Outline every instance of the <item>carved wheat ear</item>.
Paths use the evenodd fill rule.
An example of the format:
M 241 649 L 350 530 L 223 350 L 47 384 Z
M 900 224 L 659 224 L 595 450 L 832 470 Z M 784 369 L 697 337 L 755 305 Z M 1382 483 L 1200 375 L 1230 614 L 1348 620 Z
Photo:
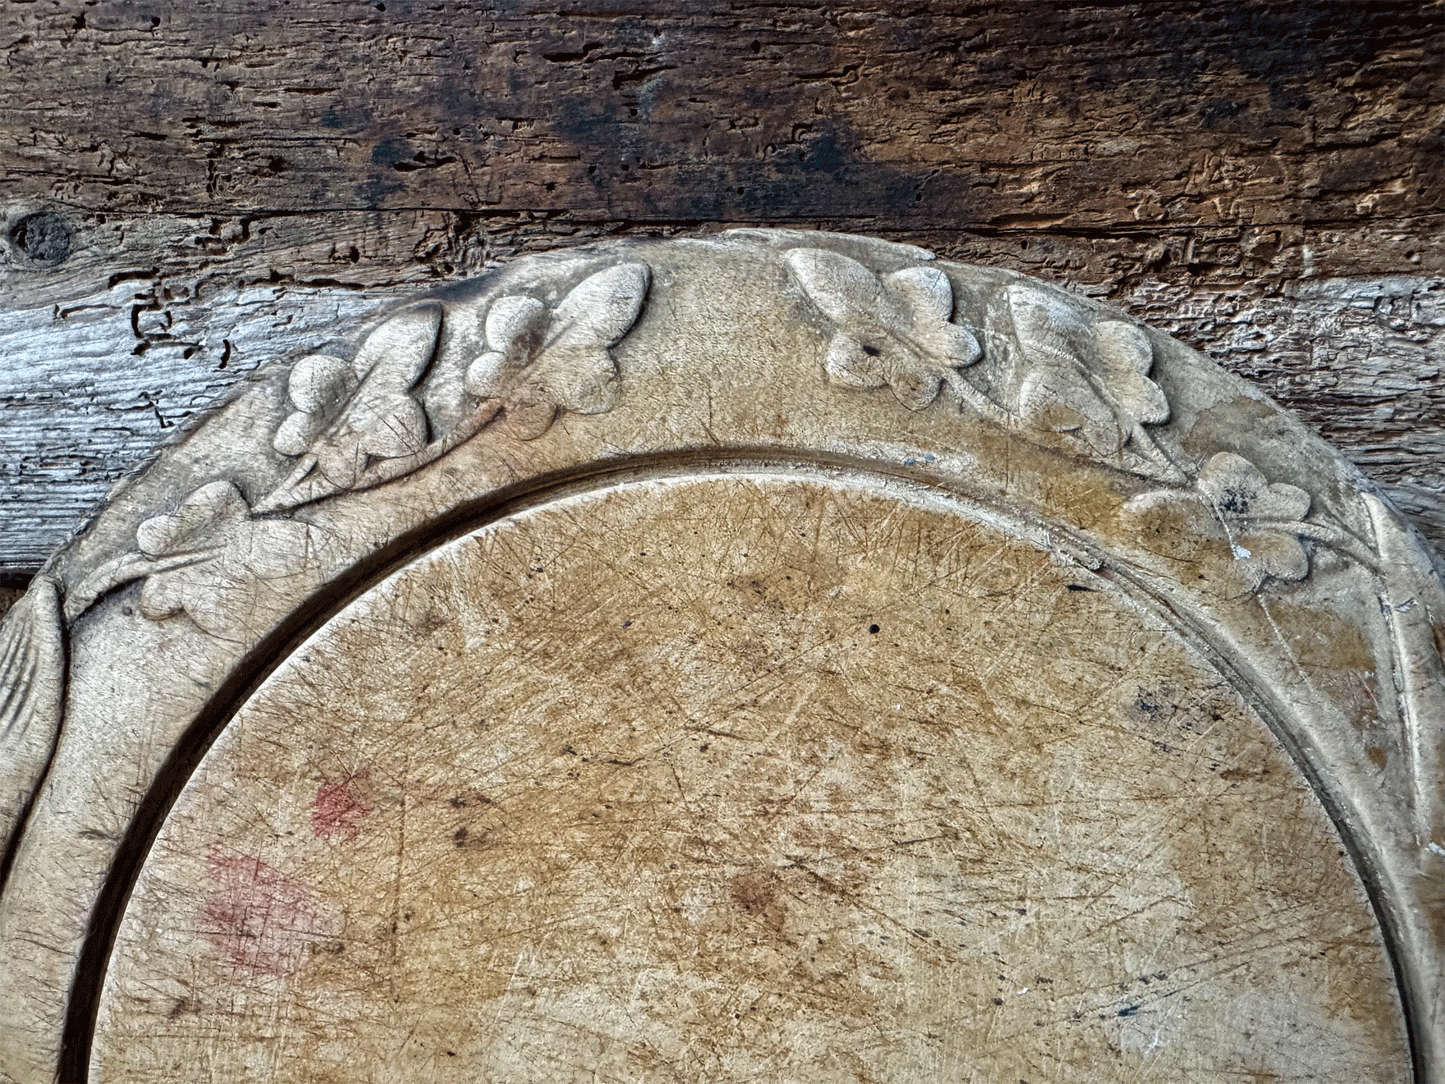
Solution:
M 0 846 L 6 845 L 52 757 L 61 724 L 66 665 L 65 636 L 58 581 L 45 574 L 36 577 L 26 594 L 11 608 L 0 625 Z

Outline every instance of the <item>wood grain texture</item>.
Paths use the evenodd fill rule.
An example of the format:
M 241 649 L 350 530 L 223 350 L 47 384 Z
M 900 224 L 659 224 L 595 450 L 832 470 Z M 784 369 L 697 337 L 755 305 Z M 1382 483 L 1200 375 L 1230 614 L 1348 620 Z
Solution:
M 480 5 L 438 3 L 157 4 L 36 2 L 8 4 L 0 21 L 0 177 L 4 177 L 0 263 L 0 566 L 33 569 L 157 441 L 260 364 L 319 346 L 376 304 L 530 251 L 597 236 L 707 233 L 715 224 L 806 223 L 916 242 L 953 258 L 1017 267 L 1112 301 L 1251 378 L 1334 440 L 1440 545 L 1445 542 L 1445 253 L 1439 244 L 1445 173 L 1440 167 L 1445 3 L 1048 4 L 747 3 L 683 9 L 607 2 Z

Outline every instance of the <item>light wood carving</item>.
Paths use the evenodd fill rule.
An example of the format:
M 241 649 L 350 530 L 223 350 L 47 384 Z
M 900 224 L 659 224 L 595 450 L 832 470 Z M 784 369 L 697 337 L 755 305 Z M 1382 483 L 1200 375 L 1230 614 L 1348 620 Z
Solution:
M 1128 316 L 1011 272 L 951 264 L 913 247 L 817 232 L 740 230 L 710 240 L 605 245 L 529 258 L 392 310 L 352 340 L 267 369 L 116 491 L 91 526 L 52 559 L 0 630 L 0 803 L 6 847 L 0 922 L 0 1073 L 7 1080 L 1166 1080 L 1445 1079 L 1445 595 L 1438 559 L 1341 457 L 1250 387 Z

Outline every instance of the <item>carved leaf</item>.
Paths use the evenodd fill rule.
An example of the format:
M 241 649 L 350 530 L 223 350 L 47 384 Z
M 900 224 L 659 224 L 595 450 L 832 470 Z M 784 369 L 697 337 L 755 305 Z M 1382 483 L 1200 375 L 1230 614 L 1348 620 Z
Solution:
M 341 492 L 397 478 L 441 456 L 503 412 L 509 429 L 523 440 L 545 434 L 560 410 L 595 414 L 613 407 L 617 372 L 610 350 L 636 322 L 650 283 L 650 268 L 634 261 L 607 268 L 582 280 L 553 308 L 530 296 L 507 295 L 492 302 L 483 325 L 486 348 L 458 378 L 455 368 L 437 373 L 435 382 L 453 381 L 482 407 L 460 408 L 438 433 L 414 390 L 427 381 L 440 333 L 443 309 L 437 302 L 413 306 L 388 320 L 370 335 L 345 373 L 325 354 L 298 361 L 288 393 L 297 411 L 281 423 L 272 442 L 277 450 L 300 459 L 290 476 L 255 506 L 259 514 L 280 511 Z
M 962 392 L 958 370 L 976 362 L 982 353 L 975 337 L 966 329 L 951 322 L 954 305 L 952 287 L 946 275 L 935 267 L 912 267 L 878 276 L 856 261 L 831 251 L 793 248 L 784 258 L 805 293 L 836 329 L 822 360 L 829 378 L 842 385 L 862 389 L 890 386 L 898 400 L 912 410 L 921 410 L 936 399 L 944 383 Z
M 1007 290 L 1014 329 L 1030 365 L 1016 388 L 1018 413 L 1027 423 L 1040 429 L 1074 435 L 1102 457 L 1116 457 L 1128 444 L 1171 477 L 1177 474 L 1142 427 L 1167 421 L 1170 407 L 1162 390 L 1148 375 L 1153 365 L 1153 349 L 1144 331 L 1126 322 L 1112 319 L 1098 319 L 1063 295 L 1026 284 L 1014 284 Z
M 301 358 L 293 367 L 288 382 L 288 398 L 295 410 L 282 421 L 273 438 L 273 448 L 287 455 L 302 455 L 344 400 L 354 392 L 358 383 L 350 363 L 334 356 L 317 354 Z
M 1286 483 L 1270 483 L 1251 462 L 1233 452 L 1215 453 L 1201 469 L 1195 485 L 1227 527 L 1234 555 L 1258 580 L 1268 575 L 1284 581 L 1297 581 L 1307 576 L 1311 564 L 1298 533 L 1309 530 L 1302 521 L 1308 513 L 1312 499 L 1303 489 Z
M 526 365 L 542 346 L 549 321 L 547 306 L 535 298 L 514 295 L 500 298 L 490 306 L 485 324 L 486 339 L 493 349 L 480 356 L 469 369 L 466 382 L 468 390 L 481 397 L 494 397 L 504 394 L 504 379 L 508 369 L 518 369 Z
M 1232 452 L 1221 452 L 1210 457 L 1201 470 L 1195 484 L 1220 514 L 1230 519 L 1247 523 L 1272 523 L 1291 525 L 1303 520 L 1312 504 L 1309 494 L 1299 487 L 1285 483 L 1269 483 L 1261 471 L 1248 460 Z
M 1153 364 L 1153 349 L 1144 331 L 1135 325 L 1115 320 L 1101 320 L 1094 325 L 1096 352 L 1105 388 L 1113 390 L 1119 402 L 1136 423 L 1161 424 L 1169 420 L 1170 413 L 1169 403 L 1161 388 L 1148 377 Z
M 1031 370 L 1021 381 L 1018 392 L 1018 411 L 1034 429 L 1077 435 L 1104 457 L 1112 457 L 1121 450 L 1129 434 L 1118 425 L 1118 417 L 1111 405 L 1100 396 L 1083 373 L 1073 367 L 1050 367 Z
M 557 404 L 547 401 L 512 401 L 507 408 L 507 422 L 510 432 L 520 440 L 527 441 L 539 438 L 549 430 L 558 412 Z
M 883 365 L 877 352 L 869 353 L 861 342 L 846 333 L 838 333 L 830 341 L 824 357 L 824 368 L 832 380 L 845 386 L 861 389 L 882 387 L 888 384 Z
M 267 586 L 273 581 L 314 571 L 323 542 L 315 527 L 299 520 L 253 518 L 242 494 L 227 480 L 210 481 L 189 495 L 175 511 L 144 520 L 135 532 L 144 560 L 128 562 L 121 571 L 130 578 L 144 577 L 140 600 L 140 612 L 151 621 L 186 613 L 206 632 L 226 638 L 241 636 L 248 627 L 266 627 L 284 595 Z
M 1132 512 L 1144 512 L 1154 506 L 1183 500 L 1204 501 L 1225 538 L 1243 576 L 1256 587 L 1269 578 L 1292 582 L 1303 579 L 1310 571 L 1310 558 L 1301 538 L 1333 538 L 1338 532 L 1306 522 L 1312 501 L 1305 489 L 1286 483 L 1270 483 L 1254 464 L 1236 453 L 1224 452 L 1211 456 L 1198 473 L 1192 489 L 1157 491 L 1133 498 L 1128 505 Z
M 585 414 L 601 413 L 611 409 L 615 400 L 616 366 L 609 351 L 629 330 L 640 312 L 651 276 L 646 264 L 631 263 L 608 269 L 586 278 L 559 303 L 552 315 L 545 342 L 539 350 L 518 397 L 523 401 L 555 403 L 558 408 Z
M 410 394 L 433 355 L 441 324 L 441 306 L 434 303 L 403 311 L 377 329 L 362 346 L 355 363 L 358 370 L 369 367 L 357 393 L 317 450 L 318 462 L 324 474 L 343 477 L 365 471 L 371 458 L 396 458 L 416 453 L 426 444 L 426 422 L 421 406 Z
M 302 459 L 290 477 L 257 505 L 260 511 L 277 511 L 359 486 L 377 462 L 419 456 L 429 440 L 425 411 L 411 393 L 425 373 L 435 353 L 442 320 L 442 305 L 431 302 L 407 308 L 370 333 L 350 365 L 338 370 L 335 358 L 317 354 L 298 362 L 288 383 L 288 395 L 299 410 L 280 424 L 272 442 L 277 451 Z M 339 415 L 328 421 L 339 403 Z
M 812 249 L 792 249 L 786 255 L 784 259 L 810 299 L 829 320 L 843 328 L 848 328 L 866 314 L 875 314 L 881 301 L 882 286 L 878 276 L 856 261 L 831 251 Z
M 26 594 L 9 610 L 0 626 L 0 849 L 6 844 L 51 758 L 61 723 L 66 664 L 65 629 L 61 612 L 59 584 L 47 574 L 36 576 Z
M 626 334 L 638 317 L 650 283 L 650 269 L 643 263 L 627 263 L 598 272 L 581 281 L 551 310 L 534 298 L 509 295 L 494 301 L 484 324 L 488 349 L 476 358 L 466 373 L 466 388 L 482 398 L 503 399 L 508 428 L 521 440 L 535 439 L 547 431 L 560 410 L 589 414 L 609 411 L 614 404 L 617 369 L 609 350 Z
M 1299 581 L 1308 575 L 1310 567 L 1309 556 L 1298 538 L 1282 531 L 1262 531 L 1245 528 L 1236 532 L 1231 541 L 1232 552 L 1249 579 L 1257 582 L 1270 577 L 1289 582 Z
M 314 354 L 301 358 L 293 367 L 288 382 L 289 398 L 298 411 L 319 414 L 338 405 L 355 390 L 358 380 L 350 363 L 331 355 Z
M 952 288 L 946 275 L 937 267 L 919 266 L 904 269 L 884 276 L 885 294 L 892 293 L 902 300 L 916 322 L 925 327 L 935 323 L 947 323 L 952 316 L 954 304 Z
M 427 444 L 427 428 L 425 414 L 420 404 L 409 396 L 379 396 L 362 398 L 355 406 L 348 422 L 348 430 L 353 437 L 357 451 L 364 457 L 382 459 L 403 457 L 419 452 Z M 357 470 L 364 470 L 368 464 L 363 459 Z
M 353 361 L 353 367 L 358 377 L 374 389 L 400 392 L 409 390 L 418 383 L 433 355 L 442 319 L 442 308 L 439 303 L 429 302 L 406 309 L 387 320 L 368 336 Z
M 308 412 L 296 411 L 288 415 L 277 428 L 272 440 L 272 445 L 276 451 L 288 456 L 301 456 L 307 451 L 323 423 L 319 417 Z
M 555 308 L 549 329 L 547 350 L 557 345 L 563 347 L 606 348 L 616 345 L 630 329 L 640 313 L 650 280 L 650 269 L 644 263 L 625 263 L 594 274 L 577 285 Z
M 175 511 L 146 519 L 137 527 L 136 536 L 140 551 L 148 558 L 153 559 L 202 548 L 213 541 L 217 524 L 246 514 L 248 510 L 240 493 L 231 482 L 220 480 L 205 484 L 186 497 Z

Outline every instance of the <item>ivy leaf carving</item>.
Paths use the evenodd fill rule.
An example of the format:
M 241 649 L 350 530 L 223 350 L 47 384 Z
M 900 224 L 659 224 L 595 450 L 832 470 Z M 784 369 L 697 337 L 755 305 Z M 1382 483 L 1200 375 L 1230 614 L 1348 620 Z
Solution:
M 459 359 L 437 359 L 443 316 L 442 304 L 431 301 L 405 309 L 374 329 L 350 364 L 323 353 L 302 358 L 291 371 L 287 395 L 293 410 L 277 429 L 272 446 L 299 461 L 290 475 L 254 507 L 257 515 L 283 511 L 345 491 L 377 485 L 402 476 L 442 456 L 500 417 L 515 437 L 532 440 L 546 432 L 561 409 L 590 415 L 612 409 L 619 372 L 610 351 L 638 319 L 651 280 L 646 263 L 630 262 L 608 267 L 580 281 L 553 307 L 531 296 L 507 295 L 492 301 L 481 329 L 486 349 L 463 369 Z M 429 395 L 454 405 L 441 411 L 441 432 L 423 404 Z
M 1162 389 L 1148 377 L 1154 362 L 1152 346 L 1143 330 L 1123 320 L 1096 317 L 1063 295 L 1022 283 L 1009 286 L 1008 297 L 1015 332 L 1029 365 L 1016 390 L 1016 409 L 1021 419 L 1036 429 L 1073 436 L 1101 458 L 1118 458 L 1127 448 L 1145 460 L 1149 472 L 1182 481 L 1183 475 L 1165 456 L 1143 426 L 1166 422 L 1171 411 Z
M 508 295 L 493 301 L 484 325 L 487 348 L 467 369 L 466 390 L 484 400 L 500 400 L 508 428 L 520 439 L 536 439 L 548 430 L 560 409 L 589 415 L 610 410 L 614 402 L 618 370 L 609 350 L 631 329 L 639 314 L 650 283 L 650 270 L 645 263 L 625 263 L 593 274 L 574 287 L 552 310 L 532 296 Z
M 1261 471 L 1248 460 L 1230 451 L 1213 454 L 1200 471 L 1194 484 L 1225 525 L 1235 557 L 1258 578 L 1270 576 L 1287 581 L 1297 581 L 1307 576 L 1311 562 L 1299 538 L 1310 533 L 1310 527 L 1302 522 L 1309 511 L 1312 498 L 1301 488 L 1285 483 L 1269 483 Z
M 800 248 L 789 250 L 783 258 L 806 294 L 836 329 L 822 359 L 829 378 L 845 386 L 865 389 L 889 386 L 901 404 L 918 411 L 935 401 L 944 383 L 956 389 L 963 382 L 957 371 L 976 362 L 982 354 L 977 339 L 966 329 L 951 322 L 954 306 L 952 287 L 946 275 L 936 267 L 912 267 L 878 276 L 856 261 L 828 250 Z
M 273 445 L 281 453 L 294 456 L 304 454 L 329 419 L 358 386 L 358 379 L 350 363 L 332 355 L 314 354 L 301 358 L 293 367 L 288 382 L 288 398 L 294 410 L 282 423 L 274 436 Z
M 301 589 L 315 582 L 329 557 L 326 534 L 303 520 L 256 517 L 236 485 L 224 478 L 199 486 L 173 509 L 146 518 L 135 529 L 135 549 L 100 564 L 66 595 L 63 615 L 73 621 L 109 589 L 141 579 L 140 613 L 149 620 L 160 620 L 185 613 L 203 630 L 220 638 L 241 640 L 265 628 L 288 611 Z M 303 583 L 287 587 L 280 582 L 299 578 Z
M 431 303 L 404 310 L 376 330 L 364 343 L 353 364 L 362 382 L 344 412 L 328 433 L 321 450 L 328 455 L 321 465 L 326 474 L 336 476 L 365 472 L 370 458 L 394 458 L 415 453 L 426 443 L 426 420 L 419 403 L 409 393 L 418 383 L 434 353 L 442 319 L 441 305 Z

